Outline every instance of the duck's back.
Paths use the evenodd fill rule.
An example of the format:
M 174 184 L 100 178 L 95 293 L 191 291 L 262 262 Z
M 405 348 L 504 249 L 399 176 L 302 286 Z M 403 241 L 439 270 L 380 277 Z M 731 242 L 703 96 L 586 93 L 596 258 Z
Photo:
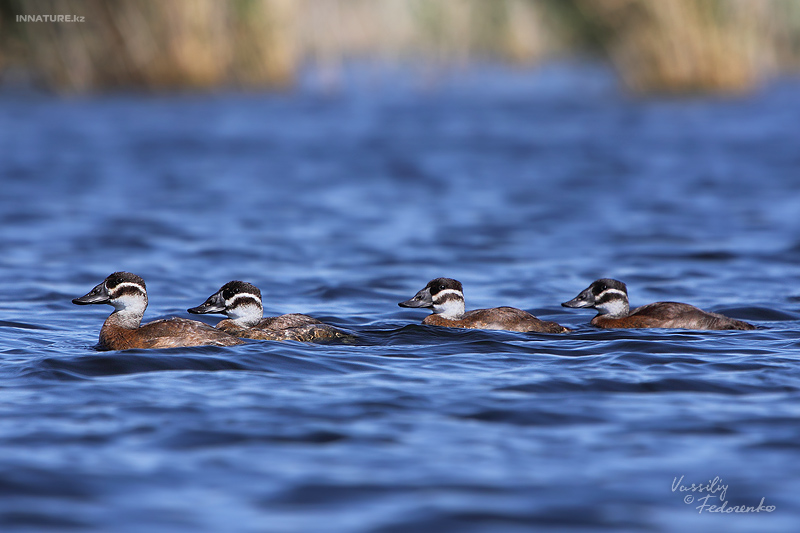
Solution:
M 244 342 L 224 332 L 197 321 L 175 317 L 170 319 L 163 319 L 145 324 L 136 329 L 127 329 L 107 322 L 100 331 L 100 347 L 109 350 L 142 349 L 153 349 L 209 345 L 218 346 L 231 346 L 240 344 Z
M 707 312 L 689 304 L 674 302 L 657 302 L 639 307 L 632 311 L 628 316 L 619 318 L 612 318 L 599 315 L 592 320 L 593 325 L 605 328 L 667 328 L 705 330 L 750 330 L 757 329 L 753 325 L 715 313 Z
M 435 314 L 430 315 L 423 320 L 423 324 L 450 327 L 476 329 L 499 330 L 526 332 L 564 333 L 570 330 L 554 322 L 540 320 L 526 311 L 511 307 L 499 307 L 495 308 L 474 310 L 464 313 L 459 319 L 447 319 Z
M 319 321 L 306 315 L 298 314 L 290 314 L 277 317 L 264 318 L 260 323 L 253 327 L 243 327 L 236 324 L 233 320 L 227 319 L 217 324 L 217 328 L 233 336 L 259 340 L 314 342 L 332 341 L 351 342 L 355 340 L 355 336 Z
M 253 328 L 264 330 L 281 330 L 289 328 L 294 328 L 314 324 L 322 324 L 320 321 L 304 314 L 292 313 L 274 317 L 265 317 Z
M 322 342 L 333 341 L 338 342 L 351 343 L 355 341 L 356 337 L 352 335 L 327 324 L 317 323 L 288 328 L 280 330 L 266 331 L 262 332 L 265 336 L 259 338 L 270 340 L 277 340 L 281 341 L 290 340 L 302 342 Z

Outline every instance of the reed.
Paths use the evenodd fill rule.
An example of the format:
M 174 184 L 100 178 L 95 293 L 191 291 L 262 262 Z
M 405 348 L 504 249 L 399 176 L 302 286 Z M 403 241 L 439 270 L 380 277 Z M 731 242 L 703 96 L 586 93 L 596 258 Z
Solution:
M 207 88 L 225 85 L 250 86 L 281 86 L 291 82 L 295 66 L 292 36 L 287 34 L 288 22 L 294 17 L 292 0 L 272 0 L 225 2 L 210 0 L 190 0 L 182 2 L 120 0 L 113 3 L 100 0 L 41 0 L 36 2 L 13 1 L 8 4 L 13 14 L 34 15 L 68 14 L 84 16 L 85 22 L 57 23 L 20 23 L 26 48 L 25 57 L 30 66 L 44 77 L 48 85 L 63 91 L 83 91 L 116 87 L 171 88 Z
M 0 0 L 2 26 L 20 33 L 25 53 L 16 53 L 17 59 L 42 76 L 47 85 L 61 91 L 76 92 L 121 87 L 164 88 L 269 87 L 290 85 L 301 65 L 310 64 L 336 76 L 346 62 L 353 59 L 388 61 L 419 60 L 436 65 L 461 64 L 478 57 L 499 57 L 529 63 L 545 55 L 560 39 L 546 28 L 543 4 L 526 0 L 241 0 L 222 2 L 215 0 L 189 0 L 175 3 L 158 0 L 119 0 L 111 3 L 100 0 Z M 84 23 L 13 23 L 15 15 L 71 14 L 85 16 Z M 10 39 L 0 39 L 0 49 L 8 51 Z
M 335 81 L 345 63 L 356 58 L 385 63 L 411 61 L 442 67 L 487 58 L 530 64 L 559 55 L 590 53 L 610 60 L 627 86 L 638 92 L 740 91 L 749 89 L 770 74 L 798 67 L 800 55 L 800 3 L 793 0 L 231 0 L 188 0 L 177 2 L 158 0 L 36 0 L 0 0 L 0 69 L 16 63 L 38 74 L 47 85 L 65 93 L 131 87 L 150 89 L 241 87 L 284 87 L 292 84 L 301 66 L 310 65 Z M 14 16 L 65 14 L 85 16 L 83 23 L 17 23 Z
M 750 89 L 767 76 L 796 63 L 797 51 L 781 41 L 781 36 L 800 35 L 797 13 L 793 13 L 792 3 L 779 0 L 578 0 L 578 5 L 586 17 L 597 26 L 605 52 L 627 86 L 636 92 L 740 92 Z

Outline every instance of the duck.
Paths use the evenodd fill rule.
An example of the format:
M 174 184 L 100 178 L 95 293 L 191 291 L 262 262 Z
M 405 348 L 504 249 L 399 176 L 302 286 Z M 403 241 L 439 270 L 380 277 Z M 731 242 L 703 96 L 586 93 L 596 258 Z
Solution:
M 242 340 L 198 321 L 176 317 L 158 320 L 141 325 L 143 316 L 148 304 L 148 298 L 145 281 L 139 276 L 128 272 L 114 272 L 85 295 L 71 301 L 77 305 L 107 304 L 112 306 L 114 310 L 104 323 L 100 331 L 98 349 L 104 350 L 153 349 L 199 346 L 231 346 L 243 344 Z
M 307 315 L 294 313 L 273 317 L 263 317 L 263 308 L 261 292 L 255 285 L 243 281 L 235 280 L 227 283 L 198 306 L 188 309 L 188 313 L 199 314 L 220 313 L 228 317 L 217 324 L 215 328 L 237 337 L 262 340 L 312 342 L 327 341 L 338 341 L 351 342 L 355 340 L 355 336 L 322 322 Z
M 705 311 L 689 304 L 674 302 L 655 302 L 630 310 L 626 284 L 618 280 L 603 278 L 595 281 L 574 298 L 560 305 L 570 308 L 595 308 L 599 313 L 589 322 L 594 326 L 601 328 L 667 328 L 701 330 L 756 330 L 754 325 L 719 314 Z
M 397 305 L 406 308 L 429 308 L 433 312 L 423 320 L 422 324 L 446 327 L 524 332 L 563 333 L 571 331 L 555 322 L 541 320 L 526 311 L 511 307 L 500 307 L 474 310 L 466 312 L 462 285 L 459 281 L 449 278 L 436 278 L 431 281 L 411 299 L 401 302 Z

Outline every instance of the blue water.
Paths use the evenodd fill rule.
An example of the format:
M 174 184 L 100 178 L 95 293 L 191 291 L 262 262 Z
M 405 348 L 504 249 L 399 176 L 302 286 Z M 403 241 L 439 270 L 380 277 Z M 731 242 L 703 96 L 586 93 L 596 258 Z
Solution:
M 795 531 L 800 517 L 800 253 L 800 83 L 786 80 L 743 97 L 639 100 L 626 96 L 602 69 L 557 65 L 528 73 L 487 66 L 437 79 L 405 73 L 346 77 L 332 92 L 310 80 L 286 94 L 154 95 L 123 94 L 65 98 L 5 91 L 0 104 L 0 531 L 349 531 L 358 532 L 443 531 Z M 304 312 L 360 335 L 356 346 L 258 342 L 230 348 L 203 347 L 154 351 L 98 352 L 93 349 L 109 306 L 77 307 L 70 302 L 118 269 L 137 273 L 146 280 L 151 301 L 144 320 L 183 315 L 229 280 L 242 279 L 261 287 L 267 314 Z M 559 307 L 599 276 L 625 280 L 634 306 L 658 300 L 682 301 L 758 324 L 758 331 L 599 331 L 587 325 L 593 312 Z M 463 282 L 468 308 L 514 305 L 577 330 L 566 336 L 422 327 L 425 311 L 397 307 L 438 275 Z M 696 510 L 703 493 L 679 490 L 720 478 L 708 503 L 720 505 L 722 484 L 728 506 L 774 506 L 773 512 L 719 514 Z

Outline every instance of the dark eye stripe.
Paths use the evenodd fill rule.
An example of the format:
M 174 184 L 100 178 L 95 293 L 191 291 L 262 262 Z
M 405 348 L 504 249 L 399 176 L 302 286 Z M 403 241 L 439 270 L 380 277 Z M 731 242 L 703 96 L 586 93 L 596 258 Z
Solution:
M 436 294 L 434 299 L 436 303 L 443 303 L 448 301 L 459 300 L 463 300 L 463 295 L 459 292 L 447 292 L 443 294 L 439 293 Z M 453 291 L 453 289 L 450 290 Z
M 615 300 L 627 300 L 627 296 L 623 292 L 618 289 L 606 289 L 605 291 L 599 294 L 596 298 L 596 303 L 600 304 Z

